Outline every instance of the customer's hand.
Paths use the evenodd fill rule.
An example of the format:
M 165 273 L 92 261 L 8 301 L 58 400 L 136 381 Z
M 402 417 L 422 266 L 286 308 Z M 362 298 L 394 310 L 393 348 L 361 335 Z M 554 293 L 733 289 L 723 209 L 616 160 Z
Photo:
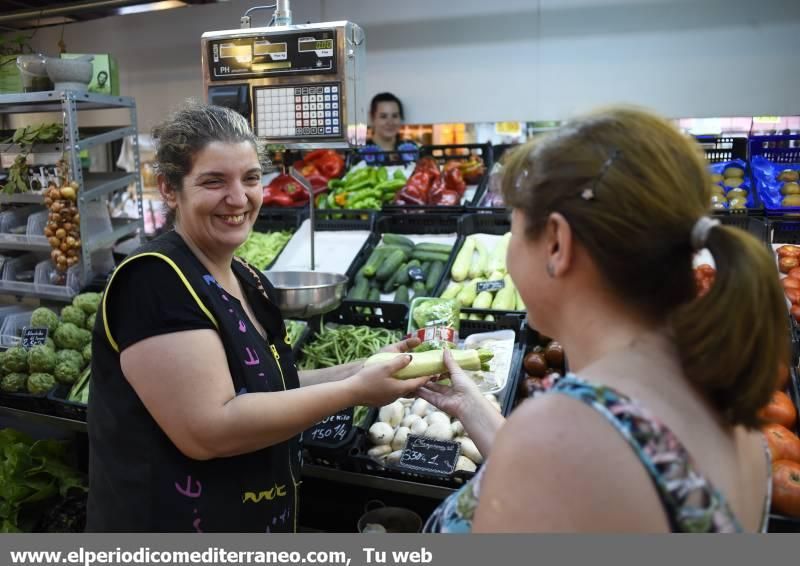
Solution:
M 461 420 L 474 408 L 480 406 L 483 396 L 476 384 L 453 359 L 449 349 L 444 348 L 443 359 L 448 371 L 452 385 L 448 386 L 431 381 L 426 384 L 417 391 L 417 396 L 424 399 L 442 411 Z M 442 377 L 447 377 L 445 373 Z
M 409 352 L 418 346 L 421 342 L 419 338 L 415 336 L 414 336 L 386 346 L 379 350 L 380 353 L 404 353 Z
M 353 391 L 359 404 L 378 407 L 388 404 L 401 397 L 412 396 L 417 389 L 429 381 L 431 377 L 424 377 L 403 380 L 392 377 L 392 375 L 408 365 L 411 360 L 411 355 L 400 355 L 391 361 L 383 364 L 364 367 L 347 380 Z

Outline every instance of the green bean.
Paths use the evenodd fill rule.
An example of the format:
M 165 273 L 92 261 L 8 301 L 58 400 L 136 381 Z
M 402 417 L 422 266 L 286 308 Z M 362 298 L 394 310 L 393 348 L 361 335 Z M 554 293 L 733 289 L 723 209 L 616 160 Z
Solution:
M 347 363 L 370 356 L 381 348 L 399 340 L 401 336 L 399 332 L 380 328 L 373 328 L 365 326 L 341 325 L 337 327 L 330 326 L 321 328 L 319 333 L 312 342 L 305 345 L 302 349 L 302 357 L 299 364 L 300 369 L 317 369 Z

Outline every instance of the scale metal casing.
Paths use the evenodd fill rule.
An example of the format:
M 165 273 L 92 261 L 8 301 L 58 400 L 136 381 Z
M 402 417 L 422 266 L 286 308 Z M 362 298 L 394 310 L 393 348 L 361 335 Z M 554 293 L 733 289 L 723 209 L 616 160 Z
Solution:
M 367 108 L 364 79 L 366 42 L 363 30 L 357 24 L 345 21 L 312 24 L 240 29 L 207 32 L 202 35 L 201 44 L 204 89 L 208 102 L 234 109 L 249 119 L 252 129 L 263 142 L 298 149 L 358 147 L 365 144 Z

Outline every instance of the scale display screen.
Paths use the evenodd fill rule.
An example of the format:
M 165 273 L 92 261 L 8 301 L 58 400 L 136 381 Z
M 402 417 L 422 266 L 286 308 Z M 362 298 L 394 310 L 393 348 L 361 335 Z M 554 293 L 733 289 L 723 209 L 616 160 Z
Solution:
M 298 41 L 298 48 L 299 52 L 317 51 L 324 50 L 333 50 L 333 39 L 326 40 L 302 39 Z
M 336 74 L 338 61 L 336 53 L 337 35 L 336 29 L 319 29 L 260 35 L 214 39 L 207 43 L 208 54 L 209 78 L 214 81 L 264 78 L 274 76 L 325 74 Z

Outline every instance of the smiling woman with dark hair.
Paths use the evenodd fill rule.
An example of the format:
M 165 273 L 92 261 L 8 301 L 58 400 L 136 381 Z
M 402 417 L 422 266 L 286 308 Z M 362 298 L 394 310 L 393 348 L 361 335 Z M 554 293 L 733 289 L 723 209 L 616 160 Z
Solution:
M 92 377 L 89 406 L 90 474 L 88 530 L 124 532 L 230 531 L 235 532 L 291 532 L 296 530 L 301 458 L 298 435 L 325 417 L 353 405 L 381 405 L 414 392 L 426 379 L 400 381 L 390 376 L 409 363 L 409 356 L 399 356 L 393 363 L 363 369 L 362 361 L 298 374 L 285 327 L 266 276 L 234 256 L 234 250 L 246 240 L 259 213 L 262 200 L 262 172 L 256 140 L 243 116 L 226 108 L 198 105 L 183 109 L 154 131 L 159 187 L 175 228 L 139 249 L 115 270 L 106 288 L 93 333 Z M 404 352 L 419 343 L 416 339 L 388 346 L 385 351 Z
M 418 146 L 413 142 L 401 139 L 399 132 L 405 118 L 402 102 L 394 94 L 387 92 L 376 94 L 371 101 L 369 114 L 371 122 L 372 137 L 366 141 L 366 146 L 360 150 L 366 161 L 384 161 L 384 156 L 370 155 L 378 152 L 402 152 L 401 161 L 416 161 Z

